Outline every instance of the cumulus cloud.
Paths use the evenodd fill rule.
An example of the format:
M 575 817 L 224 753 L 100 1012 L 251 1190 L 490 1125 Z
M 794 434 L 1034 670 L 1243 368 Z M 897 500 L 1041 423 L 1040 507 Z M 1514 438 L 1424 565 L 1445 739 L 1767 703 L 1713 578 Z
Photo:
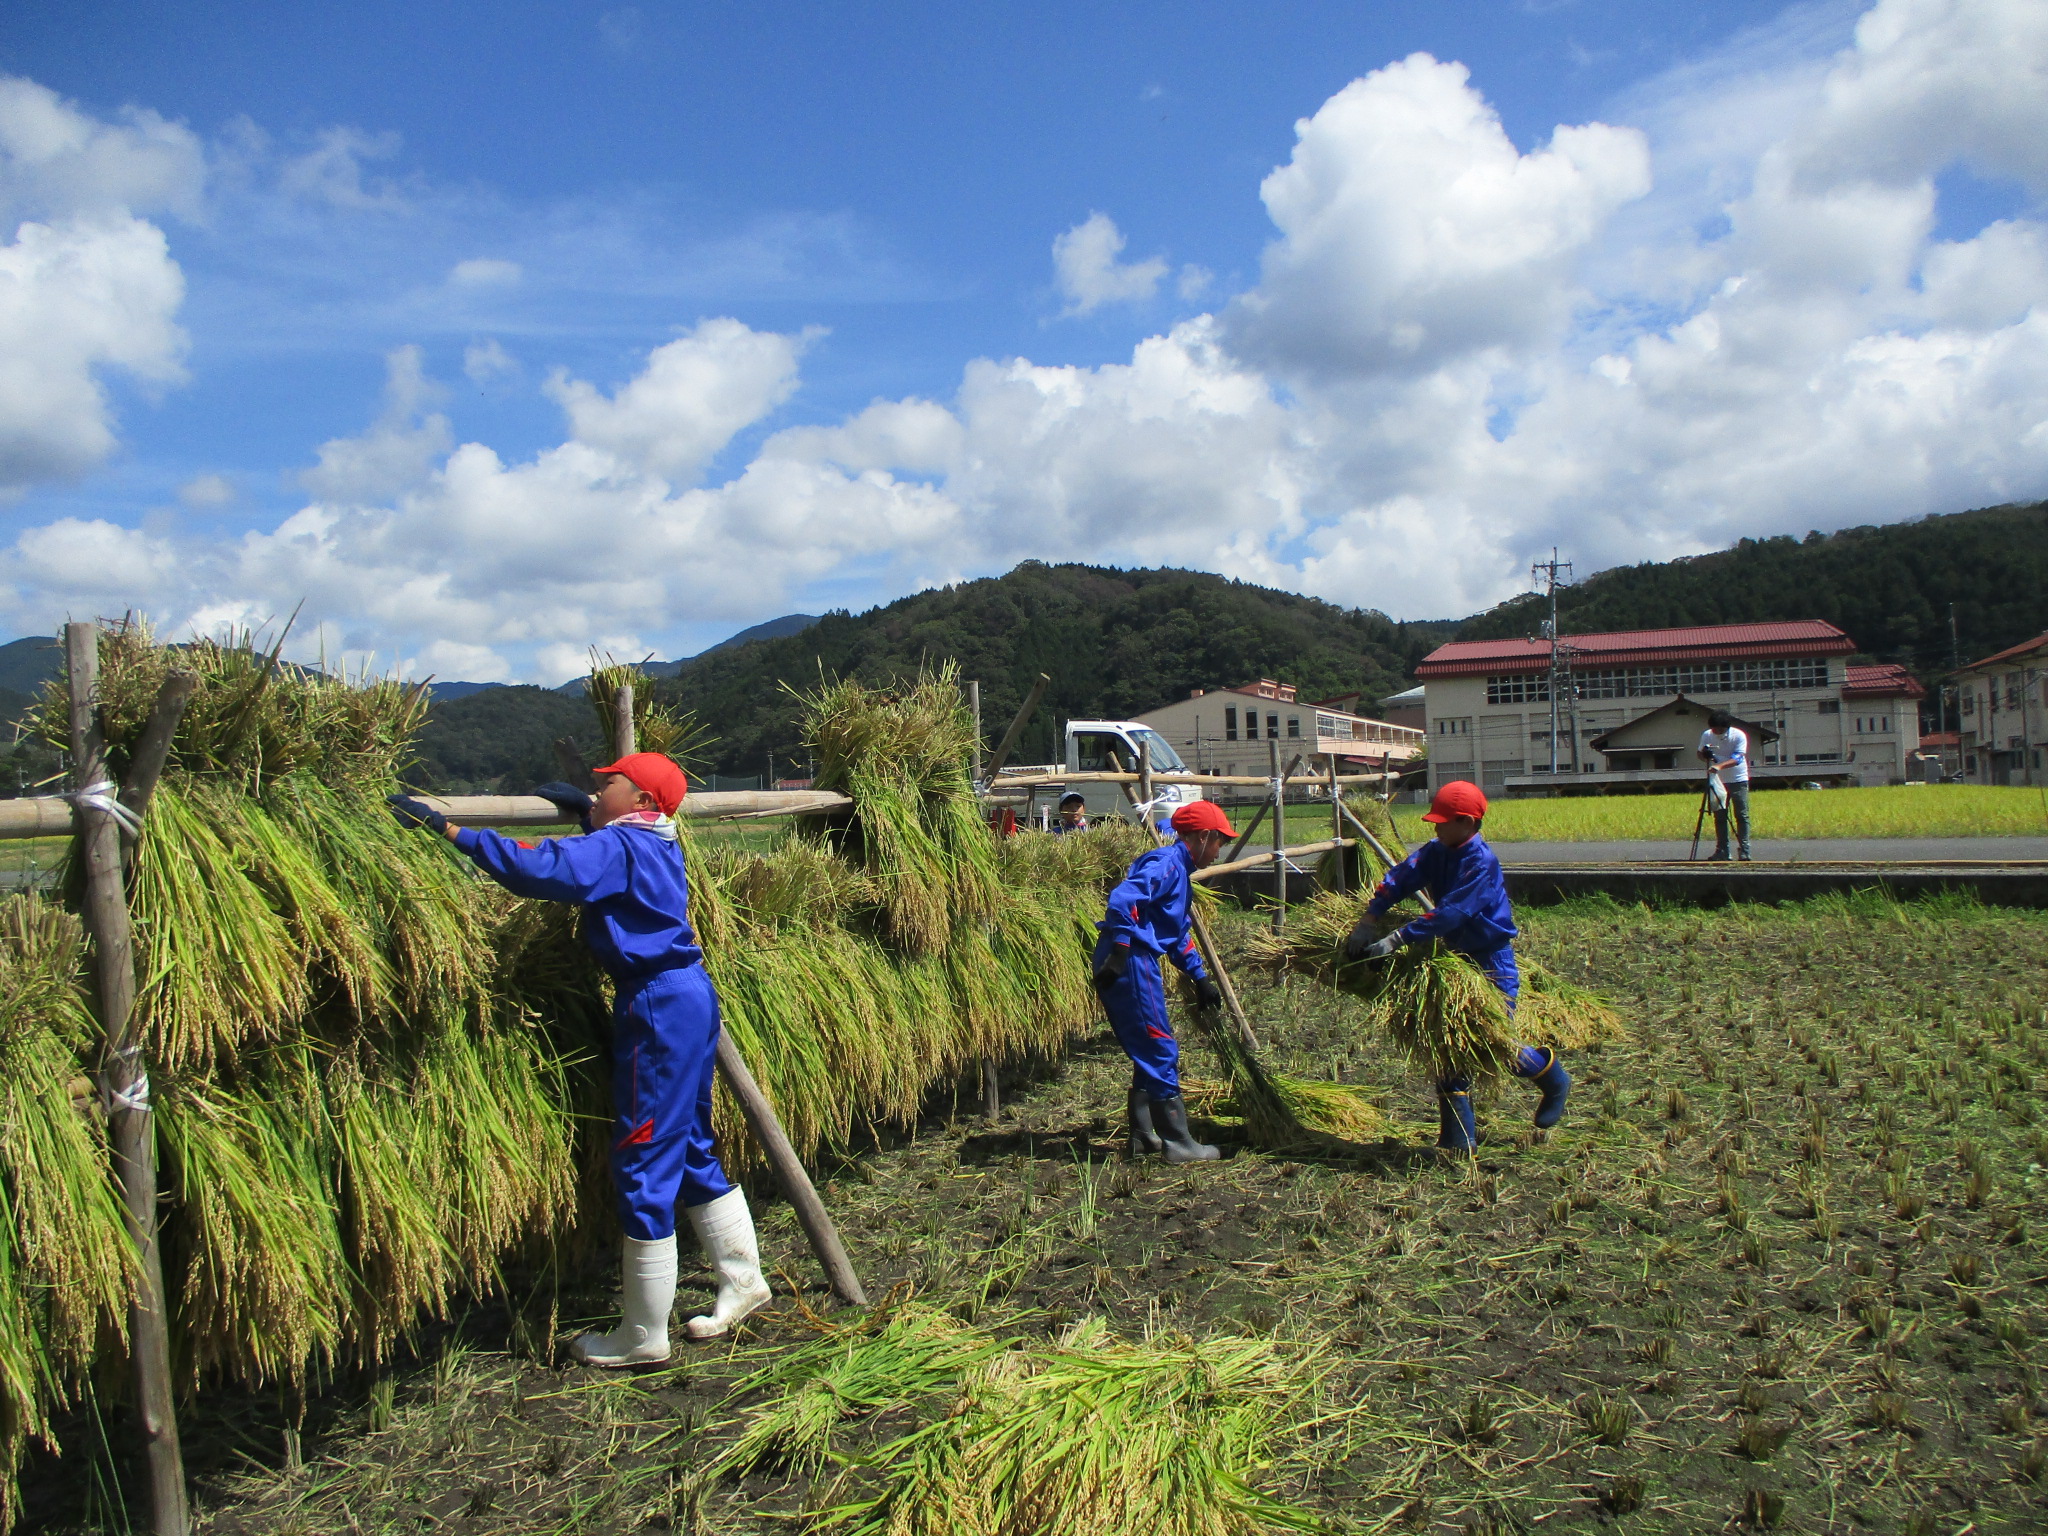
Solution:
M 236 499 L 236 486 L 226 477 L 217 473 L 207 473 L 195 477 L 179 487 L 179 498 L 185 505 L 196 510 L 212 510 L 228 505 Z
M 464 372 L 469 379 L 481 389 L 520 373 L 520 363 L 494 338 L 486 338 L 466 346 L 464 354 Z
M 190 216 L 198 209 L 205 177 L 204 152 L 197 138 L 183 126 L 136 107 L 123 111 L 119 124 L 99 121 L 37 82 L 0 75 L 0 218 L 144 212 L 166 209 Z
M 519 263 L 499 258 L 470 258 L 458 263 L 450 270 L 449 283 L 459 288 L 480 288 L 515 286 L 523 277 L 523 270 Z
M 1118 260 L 1127 240 L 1108 215 L 1094 211 L 1088 219 L 1057 236 L 1052 247 L 1057 286 L 1065 302 L 1064 317 L 1088 314 L 1108 303 L 1143 302 L 1153 297 L 1169 269 L 1165 259 L 1156 257 L 1132 264 Z
M 604 450 L 636 468 L 677 481 L 691 480 L 738 433 L 786 401 L 796 387 L 798 359 L 812 338 L 755 331 L 731 318 L 708 319 L 676 340 L 654 350 L 643 372 L 608 397 L 591 384 L 558 371 L 547 383 L 547 392 L 565 410 L 577 442 Z
M 406 345 L 388 354 L 384 407 L 374 426 L 360 436 L 332 439 L 318 449 L 318 463 L 299 477 L 305 488 L 324 501 L 348 504 L 382 501 L 420 483 L 453 443 L 449 419 L 425 408 L 441 399 L 442 391 L 426 377 L 421 348 Z

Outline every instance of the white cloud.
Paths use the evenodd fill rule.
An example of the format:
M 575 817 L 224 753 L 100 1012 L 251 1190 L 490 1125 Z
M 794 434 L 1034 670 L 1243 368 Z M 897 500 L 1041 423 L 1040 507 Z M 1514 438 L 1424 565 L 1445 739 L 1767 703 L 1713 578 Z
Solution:
M 279 174 L 279 184 L 286 192 L 309 201 L 352 211 L 401 211 L 408 205 L 399 187 L 390 181 L 374 182 L 366 176 L 365 163 L 395 156 L 403 140 L 394 132 L 370 133 L 337 125 L 317 132 L 311 149 L 284 162 Z
M 754 331 L 734 319 L 711 319 L 652 353 L 644 370 L 610 397 L 559 370 L 547 383 L 547 392 L 567 412 L 576 441 L 608 451 L 633 467 L 680 482 L 692 480 L 735 435 L 786 401 L 796 387 L 798 357 L 812 338 Z
M 464 372 L 469 379 L 480 388 L 485 388 L 503 379 L 515 376 L 520 372 L 519 362 L 494 338 L 486 338 L 466 346 L 464 354 Z
M 513 673 L 505 658 L 489 646 L 440 639 L 428 645 L 415 656 L 406 670 L 416 677 L 433 677 L 442 681 L 502 682 L 511 680 Z
M 196 510 L 212 510 L 228 505 L 236 499 L 236 488 L 228 478 L 218 473 L 207 473 L 195 477 L 179 487 L 179 498 L 187 506 Z
M 516 285 L 523 277 L 523 270 L 519 263 L 499 258 L 470 258 L 457 263 L 449 272 L 449 281 L 453 286 L 471 288 L 505 287 Z
M 301 484 L 324 501 L 359 505 L 387 499 L 419 483 L 453 443 L 448 418 L 424 409 L 439 399 L 442 391 L 425 377 L 421 349 L 407 345 L 388 354 L 384 409 L 369 431 L 357 437 L 332 439 L 318 449 L 318 465 L 300 474 Z
M 1118 261 L 1127 241 L 1109 215 L 1094 211 L 1088 219 L 1057 236 L 1052 247 L 1057 286 L 1066 303 L 1062 316 L 1081 316 L 1109 303 L 1142 302 L 1153 297 L 1169 268 L 1163 257 L 1127 264 Z
M 38 83 L 17 77 L 0 76 L 0 218 L 141 212 L 164 209 L 190 216 L 198 207 L 204 183 L 204 153 L 198 140 L 188 129 L 145 110 L 127 108 L 119 125 L 100 122 Z
M 1640 132 L 1599 124 L 1557 128 L 1548 147 L 1525 155 L 1516 151 L 1493 111 L 1469 85 L 1465 67 L 1418 54 L 1348 85 L 1298 128 L 1293 159 L 1267 177 L 1260 192 L 1281 236 L 1265 253 L 1261 286 L 1240 303 L 1237 342 L 1251 355 L 1309 375 L 1417 374 L 1485 348 L 1517 353 L 1555 341 L 1575 303 L 1574 259 L 1596 238 L 1610 212 L 1650 187 L 1648 152 Z
M 102 214 L 20 225 L 11 244 L 0 245 L 0 494 L 16 492 L 38 481 L 81 474 L 104 460 L 116 447 L 113 412 L 98 376 L 110 368 L 152 385 L 181 381 L 185 338 L 174 319 L 184 295 L 183 279 L 159 228 L 126 214 Z

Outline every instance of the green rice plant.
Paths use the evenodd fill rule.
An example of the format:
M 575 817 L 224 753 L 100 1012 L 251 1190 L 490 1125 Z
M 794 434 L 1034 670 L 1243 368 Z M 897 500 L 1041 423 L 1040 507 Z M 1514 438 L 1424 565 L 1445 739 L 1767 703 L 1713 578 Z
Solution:
M 1277 1529 L 1320 1530 L 1322 1516 L 1268 1489 L 1306 1467 L 1304 1437 L 1325 1363 L 1269 1339 L 1158 1337 L 1143 1343 L 1117 1341 L 1099 1318 L 1090 1318 L 1050 1350 L 1002 1353 L 972 1375 L 951 1413 L 861 1457 L 855 1468 L 871 1485 L 820 1512 L 817 1526 L 866 1536 L 1079 1536 L 1144 1531 L 1164 1536 L 1242 1536 Z

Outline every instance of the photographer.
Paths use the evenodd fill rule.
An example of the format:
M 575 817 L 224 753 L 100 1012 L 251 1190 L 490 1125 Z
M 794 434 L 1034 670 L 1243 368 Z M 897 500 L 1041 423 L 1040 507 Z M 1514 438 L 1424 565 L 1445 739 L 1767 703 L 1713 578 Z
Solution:
M 1702 733 L 1698 750 L 1700 759 L 1707 764 L 1725 794 L 1716 798 L 1709 789 L 1716 830 L 1716 849 L 1711 859 L 1725 861 L 1730 857 L 1729 824 L 1731 812 L 1736 824 L 1738 859 L 1746 862 L 1751 860 L 1749 802 L 1749 736 L 1727 711 L 1716 710 L 1710 715 L 1708 729 Z

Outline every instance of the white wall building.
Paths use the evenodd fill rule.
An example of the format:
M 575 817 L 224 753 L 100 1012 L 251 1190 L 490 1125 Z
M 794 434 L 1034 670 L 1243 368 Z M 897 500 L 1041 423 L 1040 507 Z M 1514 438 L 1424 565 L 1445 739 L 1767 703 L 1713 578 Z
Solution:
M 1571 635 L 1557 644 L 1557 707 L 1552 706 L 1553 648 L 1547 639 L 1453 642 L 1437 648 L 1416 668 L 1426 694 L 1431 788 L 1459 778 L 1478 782 L 1489 795 L 1592 793 L 1698 784 L 1702 773 L 1694 752 L 1708 713 L 1719 708 L 1759 726 L 1750 761 L 1753 780 L 1877 784 L 1903 782 L 1918 741 L 1917 701 L 1925 692 L 1900 666 L 1849 664 L 1856 647 L 1846 634 L 1820 620 Z
M 1961 770 L 1966 781 L 1983 784 L 2048 785 L 2048 698 L 2044 698 L 2043 679 L 2048 673 L 2048 632 L 1972 664 L 1953 674 L 1959 697 Z
M 1192 691 L 1189 697 L 1135 717 L 1169 740 L 1193 771 L 1253 775 L 1269 772 L 1269 740 L 1280 745 L 1283 767 L 1298 752 L 1310 758 L 1303 771 L 1325 771 L 1333 754 L 1340 773 L 1374 770 L 1388 764 L 1397 767 L 1420 752 L 1426 732 L 1387 723 L 1338 706 L 1356 702 L 1356 696 L 1321 703 L 1299 700 L 1296 688 L 1268 678 L 1234 688 Z

